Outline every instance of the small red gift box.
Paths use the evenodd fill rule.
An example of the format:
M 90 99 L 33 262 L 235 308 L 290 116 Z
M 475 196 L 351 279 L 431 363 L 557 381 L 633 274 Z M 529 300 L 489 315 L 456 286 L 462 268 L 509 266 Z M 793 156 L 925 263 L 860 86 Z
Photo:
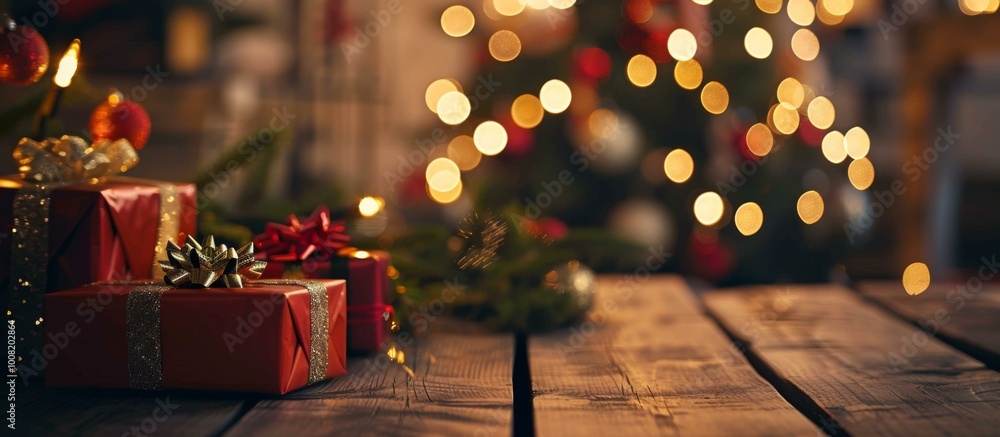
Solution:
M 46 384 L 53 387 L 151 388 L 213 390 L 284 394 L 320 380 L 346 374 L 346 294 L 344 280 L 290 281 L 252 281 L 244 288 L 169 289 L 163 285 L 136 285 L 132 283 L 98 284 L 46 295 L 45 300 Z M 325 346 L 313 341 L 325 337 Z M 30 360 L 27 365 L 37 368 Z

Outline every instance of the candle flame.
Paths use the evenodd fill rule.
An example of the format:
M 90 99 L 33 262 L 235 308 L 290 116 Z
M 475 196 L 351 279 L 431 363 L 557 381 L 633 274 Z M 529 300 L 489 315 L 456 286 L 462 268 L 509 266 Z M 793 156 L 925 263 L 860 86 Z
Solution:
M 69 86 L 74 75 L 77 70 L 80 50 L 80 40 L 75 38 L 60 61 L 58 69 L 54 78 L 54 83 L 61 88 L 65 88 Z

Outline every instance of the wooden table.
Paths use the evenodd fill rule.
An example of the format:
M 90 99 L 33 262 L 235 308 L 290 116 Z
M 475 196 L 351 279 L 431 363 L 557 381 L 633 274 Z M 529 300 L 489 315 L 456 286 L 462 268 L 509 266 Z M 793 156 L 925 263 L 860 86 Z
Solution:
M 917 297 L 908 296 L 897 283 L 862 283 L 853 289 L 837 285 L 782 285 L 711 291 L 696 296 L 681 277 L 669 276 L 638 278 L 602 276 L 600 297 L 587 322 L 568 330 L 527 337 L 478 331 L 446 321 L 436 321 L 431 331 L 405 350 L 404 367 L 382 355 L 349 359 L 349 375 L 280 397 L 174 392 L 152 393 L 104 390 L 60 390 L 29 386 L 21 394 L 18 427 L 32 435 L 161 435 L 205 436 L 278 435 L 634 435 L 907 435 L 1000 435 L 1000 287 L 987 286 L 977 293 L 964 292 L 961 307 L 954 287 L 937 286 Z M 152 411 L 165 405 L 172 412 L 165 417 Z

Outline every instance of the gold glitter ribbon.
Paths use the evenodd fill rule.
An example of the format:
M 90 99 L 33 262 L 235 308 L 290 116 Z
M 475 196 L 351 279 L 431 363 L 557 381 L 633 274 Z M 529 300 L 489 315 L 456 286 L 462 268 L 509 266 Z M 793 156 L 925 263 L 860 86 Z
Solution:
M 47 286 L 48 244 L 48 222 L 51 186 L 26 184 L 18 190 L 13 203 L 13 219 L 11 257 L 11 274 L 14 278 L 9 295 L 8 312 L 19 328 L 18 363 L 22 362 L 25 353 L 41 348 L 42 336 L 40 326 L 43 321 L 42 297 Z
M 127 299 L 126 320 L 129 379 L 133 388 L 148 390 L 160 389 L 163 385 L 162 364 L 162 334 L 160 329 L 161 311 L 161 299 L 164 293 L 173 288 L 167 285 L 144 282 L 128 293 Z M 308 384 L 311 384 L 325 379 L 329 361 L 329 306 L 326 286 L 322 282 L 306 280 L 262 280 L 249 282 L 250 285 L 278 285 L 303 287 L 308 291 L 310 302 L 310 335 Z
M 125 172 L 136 165 L 139 160 L 137 153 L 128 140 L 120 139 L 112 142 L 107 140 L 89 144 L 83 138 L 63 135 L 60 139 L 48 138 L 40 142 L 24 137 L 13 150 L 13 157 L 18 162 L 20 174 L 24 180 L 37 183 L 76 181 L 103 177 Z
M 184 246 L 180 247 L 171 240 L 167 240 L 167 260 L 157 261 L 165 273 L 165 282 L 176 287 L 192 287 L 196 288 L 217 287 L 242 288 L 246 279 L 256 279 L 261 276 L 267 263 L 255 260 L 252 242 L 237 250 L 224 244 L 216 246 L 214 236 L 208 235 L 201 245 L 189 234 Z

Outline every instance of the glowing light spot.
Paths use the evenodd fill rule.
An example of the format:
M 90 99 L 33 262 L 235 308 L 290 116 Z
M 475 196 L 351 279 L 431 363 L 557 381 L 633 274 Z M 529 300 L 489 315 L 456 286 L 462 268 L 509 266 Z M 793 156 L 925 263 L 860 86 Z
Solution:
M 820 48 L 818 39 L 813 32 L 805 28 L 801 28 L 792 35 L 791 45 L 793 53 L 799 58 L 805 61 L 812 61 L 818 56 Z
M 711 4 L 713 0 L 691 0 L 696 4 L 705 6 Z
M 763 12 L 770 14 L 776 14 L 780 11 L 782 4 L 782 0 L 755 0 L 757 7 Z
M 514 16 L 522 12 L 525 8 L 525 4 L 520 0 L 492 0 L 494 9 L 500 14 L 504 16 Z M 485 0 L 488 2 L 491 0 Z
M 759 27 L 753 27 L 745 35 L 744 43 L 747 53 L 751 56 L 758 59 L 765 59 L 771 54 L 773 47 L 773 41 L 770 34 L 764 29 Z
M 371 255 L 369 252 L 361 250 L 357 250 L 359 251 L 354 252 L 353 257 L 359 259 L 367 259 L 371 257 Z
M 427 88 L 425 92 L 425 101 L 427 106 L 432 112 L 437 113 L 437 105 L 443 95 L 452 91 L 461 91 L 454 80 L 450 79 L 440 79 L 431 83 Z
M 474 144 L 481 153 L 488 156 L 493 156 L 499 154 L 506 146 L 508 140 L 508 136 L 503 126 L 494 121 L 486 121 L 477 126 L 473 135 Z
M 545 110 L 551 113 L 556 114 L 563 112 L 568 108 L 572 100 L 572 92 L 567 84 L 558 79 L 554 79 L 547 82 L 543 85 L 539 94 L 540 100 L 542 105 Z
M 529 94 L 525 94 L 518 97 L 513 103 L 511 109 L 512 120 L 520 127 L 527 129 L 536 127 L 542 120 L 544 116 L 544 109 L 540 100 L 534 96 Z
M 61 88 L 65 88 L 70 85 L 77 70 L 81 46 L 80 39 L 74 39 L 60 60 L 56 73 L 53 79 L 54 84 Z M 17 45 L 14 45 L 14 50 L 16 54 Z M 12 45 L 14 40 L 10 39 Z
M 727 109 L 729 102 L 729 95 L 727 89 L 719 82 L 713 81 L 706 84 L 703 88 L 701 94 L 701 101 L 703 106 L 709 113 L 716 114 L 721 114 Z
M 619 120 L 618 115 L 613 111 L 605 108 L 601 108 L 592 112 L 588 118 L 588 126 L 592 134 L 599 137 L 607 139 L 613 138 L 618 134 L 619 128 Z
M 805 93 L 802 84 L 796 79 L 790 77 L 783 80 L 779 85 L 777 89 L 777 98 L 780 103 L 786 103 L 796 108 L 800 107 L 804 101 Z
M 816 127 L 820 129 L 826 129 L 832 126 L 835 119 L 835 108 L 828 98 L 820 96 L 812 100 L 808 106 L 808 113 L 809 121 Z
M 520 0 L 530 7 L 537 10 L 542 10 L 550 7 L 550 3 L 546 0 Z
M 703 71 L 701 66 L 696 60 L 692 59 L 687 61 L 680 61 L 676 63 L 674 70 L 674 76 L 676 81 L 679 86 L 685 89 L 692 90 L 697 88 L 700 86 L 703 79 Z
M 444 32 L 450 36 L 455 37 L 459 37 L 467 35 L 473 28 L 475 24 L 475 18 L 471 10 L 463 6 L 455 5 L 448 8 L 442 13 L 441 20 L 441 26 Z
M 548 0 L 549 5 L 554 8 L 564 10 L 569 8 L 575 5 L 576 0 Z
M 929 287 L 931 279 L 929 269 L 926 264 L 919 262 L 915 262 L 905 267 L 902 277 L 902 284 L 906 292 L 910 295 L 919 295 Z
M 653 83 L 657 74 L 657 68 L 655 62 L 649 57 L 645 55 L 639 54 L 634 56 L 629 60 L 626 71 L 629 81 L 634 85 L 638 87 L 646 87 Z
M 686 61 L 692 59 L 695 55 L 697 51 L 697 42 L 693 34 L 689 31 L 682 28 L 677 28 L 668 37 L 667 45 L 670 56 L 679 61 Z
M 447 148 L 447 152 L 448 158 L 455 162 L 461 171 L 468 171 L 473 169 L 480 163 L 482 155 L 475 145 L 472 137 L 467 135 L 459 135 L 452 139 Z
M 823 138 L 821 146 L 822 152 L 825 158 L 830 162 L 834 164 L 838 164 L 844 161 L 848 155 L 845 146 L 844 135 L 838 131 L 830 131 Z
M 720 195 L 714 192 L 705 192 L 698 196 L 694 203 L 694 214 L 698 222 L 706 226 L 710 226 L 716 224 L 722 217 L 725 209 L 723 200 Z
M 666 175 L 672 182 L 679 183 L 683 183 L 689 180 L 694 170 L 694 163 L 690 154 L 682 149 L 675 149 L 666 156 L 663 167 Z
M 428 194 L 434 201 L 440 204 L 446 204 L 451 203 L 458 199 L 462 193 L 463 185 L 459 179 L 459 183 L 452 189 L 447 191 L 439 191 L 435 190 L 428 185 Z
M 437 158 L 429 163 L 426 169 L 425 174 L 428 185 L 431 189 L 442 192 L 451 190 L 460 183 L 460 170 L 456 163 L 447 158 Z
M 836 25 L 841 23 L 844 19 L 844 15 L 836 15 L 829 12 L 826 6 L 826 0 L 818 0 L 816 7 L 816 13 L 817 17 L 823 24 L 830 25 Z
M 762 157 L 767 155 L 772 150 L 773 144 L 773 137 L 770 129 L 765 125 L 761 123 L 756 123 L 747 130 L 746 139 L 748 148 L 754 155 Z
M 791 105 L 787 103 L 780 103 L 775 105 L 772 117 L 775 129 L 780 133 L 787 135 L 790 135 L 795 132 L 799 125 L 800 120 L 798 111 Z
M 789 1 L 786 7 L 786 11 L 791 21 L 796 24 L 802 26 L 809 26 L 815 20 L 815 8 L 810 0 L 789 0 Z
M 507 62 L 517 58 L 521 50 L 521 41 L 515 33 L 508 30 L 500 30 L 493 34 L 490 39 L 488 45 L 489 52 L 494 59 L 503 62 Z
M 1000 0 L 989 0 L 988 4 L 985 10 L 984 9 L 984 13 L 991 14 L 997 12 L 1000 7 Z
M 824 6 L 827 11 L 832 15 L 843 16 L 847 15 L 853 8 L 854 4 L 854 0 L 823 0 Z
M 866 131 L 860 127 L 854 127 L 845 133 L 845 143 L 846 153 L 853 159 L 857 160 L 866 157 L 870 149 L 870 138 Z
M 797 212 L 800 219 L 806 224 L 814 224 L 822 217 L 824 210 L 824 203 L 822 198 L 818 192 L 810 190 L 804 193 L 799 197 L 797 204 Z
M 745 236 L 749 236 L 755 234 L 762 226 L 764 217 L 763 212 L 759 205 L 753 202 L 749 202 L 740 206 L 735 213 L 734 221 L 737 228 L 740 233 Z
M 875 173 L 872 163 L 866 158 L 861 158 L 850 163 L 848 170 L 848 177 L 851 184 L 858 190 L 864 190 L 870 187 L 874 181 Z
M 628 0 L 626 3 L 626 13 L 629 19 L 634 23 L 645 23 L 652 17 L 654 9 L 650 0 Z
M 463 93 L 456 91 L 451 91 L 444 94 L 437 103 L 437 113 L 442 122 L 451 125 L 458 125 L 465 121 L 471 113 L 471 104 L 469 100 Z
M 358 206 L 359 212 L 363 217 L 371 217 L 377 214 L 382 208 L 384 201 L 380 202 L 374 197 L 368 196 L 361 199 Z

